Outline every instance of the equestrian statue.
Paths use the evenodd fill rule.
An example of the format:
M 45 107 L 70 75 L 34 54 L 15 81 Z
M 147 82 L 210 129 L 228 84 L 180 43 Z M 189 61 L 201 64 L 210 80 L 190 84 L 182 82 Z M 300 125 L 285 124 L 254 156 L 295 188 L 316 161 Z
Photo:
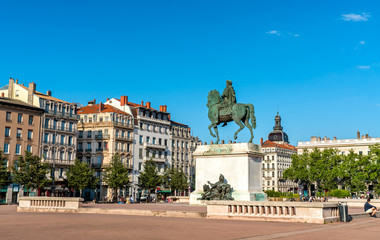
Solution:
M 253 137 L 254 139 L 252 128 L 256 129 L 256 119 L 254 113 L 254 106 L 251 104 L 244 104 L 236 102 L 236 97 L 235 92 L 232 86 L 232 81 L 227 80 L 226 85 L 227 85 L 221 96 L 217 90 L 213 90 L 208 93 L 208 99 L 207 106 L 209 110 L 208 112 L 208 116 L 211 123 L 208 127 L 211 135 L 217 138 L 216 144 L 218 144 L 219 140 L 218 128 L 217 127 L 220 123 L 224 123 L 222 127 L 226 126 L 228 122 L 234 121 L 240 128 L 235 132 L 234 137 L 235 141 L 237 138 L 237 134 L 246 126 L 250 130 L 251 136 L 250 140 L 247 142 L 252 143 Z M 211 130 L 212 126 L 214 128 L 215 134 Z M 251 120 L 251 123 L 248 121 Z

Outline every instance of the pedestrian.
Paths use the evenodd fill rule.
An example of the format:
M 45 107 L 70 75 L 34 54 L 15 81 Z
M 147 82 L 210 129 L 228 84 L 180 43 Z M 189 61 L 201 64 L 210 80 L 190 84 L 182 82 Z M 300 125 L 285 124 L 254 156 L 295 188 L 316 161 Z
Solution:
M 371 199 L 370 196 L 367 200 L 367 201 L 364 206 L 364 209 L 366 213 L 370 214 L 371 217 L 375 217 L 376 219 L 377 215 L 376 217 L 377 208 L 374 206 L 370 204 Z

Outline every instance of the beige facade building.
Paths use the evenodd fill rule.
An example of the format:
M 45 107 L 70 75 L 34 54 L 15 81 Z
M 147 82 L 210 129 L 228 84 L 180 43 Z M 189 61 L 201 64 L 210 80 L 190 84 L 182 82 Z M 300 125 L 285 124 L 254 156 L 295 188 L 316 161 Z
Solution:
M 268 140 L 261 142 L 262 152 L 264 153 L 264 157 L 262 165 L 263 179 L 263 191 L 272 190 L 284 192 L 294 192 L 298 189 L 298 185 L 292 181 L 288 180 L 283 180 L 283 174 L 285 170 L 291 166 L 292 159 L 291 158 L 292 155 L 297 153 L 297 149 L 293 146 L 289 144 L 289 139 L 287 134 L 283 131 L 283 127 L 281 125 L 281 118 L 278 113 L 275 118 L 275 125 L 274 130 L 268 136 Z
M 63 192 L 63 188 L 61 186 L 65 177 L 65 174 L 70 165 L 74 165 L 74 160 L 76 156 L 77 131 L 78 115 L 76 114 L 77 108 L 76 104 L 67 102 L 63 100 L 53 97 L 51 91 L 49 91 L 45 94 L 36 91 L 36 84 L 32 82 L 27 87 L 15 80 L 11 78 L 8 85 L 1 88 L 0 93 L 1 94 L 8 98 L 18 100 L 33 106 L 44 109 L 42 117 L 42 128 L 41 133 L 40 152 L 39 156 L 41 156 L 44 162 L 51 164 L 53 170 L 50 177 L 54 177 L 56 181 L 55 184 L 57 185 L 56 192 L 57 196 L 69 194 L 67 192 Z M 47 193 L 42 192 L 41 194 L 50 194 L 49 190 Z
M 116 154 L 120 155 L 121 160 L 128 168 L 132 170 L 133 164 L 133 132 L 134 128 L 132 115 L 127 113 L 107 104 L 95 104 L 95 99 L 86 106 L 79 109 L 78 113 L 80 117 L 80 121 L 78 125 L 78 152 L 77 157 L 84 162 L 88 163 L 91 167 L 95 169 L 97 176 L 101 178 L 101 173 L 109 164 L 113 156 Z M 84 198 L 90 200 L 90 199 L 103 200 L 112 196 L 112 189 L 109 189 L 103 181 L 101 187 L 93 191 L 84 191 Z
M 363 155 L 368 155 L 369 151 L 369 147 L 375 144 L 380 144 L 380 138 L 375 138 L 371 137 L 367 134 L 361 136 L 358 130 L 356 138 L 350 139 L 338 139 L 335 137 L 332 139 L 326 137 L 322 138 L 320 137 L 312 136 L 310 141 L 304 141 L 298 142 L 297 150 L 298 149 L 298 154 L 302 154 L 305 150 L 311 151 L 316 148 L 321 150 L 331 148 L 337 149 L 342 154 L 347 155 L 351 150 L 358 154 Z
M 39 108 L 21 101 L 8 98 L 0 97 L 0 149 L 7 160 L 6 164 L 10 170 L 15 164 L 17 165 L 18 158 L 25 155 L 25 151 L 29 151 L 34 155 L 40 155 L 41 121 L 41 117 L 44 111 Z M 16 203 L 20 187 L 16 184 L 12 184 L 1 189 L 0 190 L 0 203 Z
M 187 125 L 172 121 L 171 120 L 171 125 L 170 129 L 172 140 L 171 138 L 172 146 L 172 159 L 171 163 L 174 168 L 181 169 L 187 175 L 189 182 L 189 187 L 193 179 L 195 179 L 195 162 L 192 154 L 196 150 L 197 145 L 201 145 L 201 142 L 198 137 L 191 136 L 191 128 Z

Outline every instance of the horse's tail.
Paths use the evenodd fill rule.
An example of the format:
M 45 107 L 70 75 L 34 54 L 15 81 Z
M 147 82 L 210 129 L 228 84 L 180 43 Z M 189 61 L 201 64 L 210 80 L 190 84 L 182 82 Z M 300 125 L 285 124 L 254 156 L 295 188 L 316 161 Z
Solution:
M 256 128 L 256 119 L 255 115 L 254 106 L 251 104 L 246 104 L 246 105 L 249 109 L 249 115 L 250 116 L 246 116 L 251 118 L 251 124 L 254 129 Z M 248 113 L 246 114 L 248 115 Z

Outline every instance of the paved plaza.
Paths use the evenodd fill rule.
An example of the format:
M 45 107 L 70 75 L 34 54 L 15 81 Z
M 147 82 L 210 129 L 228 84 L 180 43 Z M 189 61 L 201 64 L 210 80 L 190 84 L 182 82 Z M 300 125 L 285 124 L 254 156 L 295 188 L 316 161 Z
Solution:
M 349 223 L 337 223 L 320 225 L 314 224 L 238 221 L 234 220 L 214 220 L 202 218 L 179 218 L 109 215 L 61 213 L 16 213 L 16 206 L 0 206 L 0 239 L 4 240 L 13 239 L 127 239 L 250 239 L 290 239 L 294 240 L 301 239 L 378 239 L 380 235 L 380 219 L 366 218 L 356 219 Z M 161 205 L 162 209 L 183 209 L 187 206 Z M 134 208 L 157 208 L 157 205 L 141 204 L 135 204 Z M 107 207 L 133 207 L 130 205 L 108 205 Z M 195 211 L 200 210 L 196 206 Z

